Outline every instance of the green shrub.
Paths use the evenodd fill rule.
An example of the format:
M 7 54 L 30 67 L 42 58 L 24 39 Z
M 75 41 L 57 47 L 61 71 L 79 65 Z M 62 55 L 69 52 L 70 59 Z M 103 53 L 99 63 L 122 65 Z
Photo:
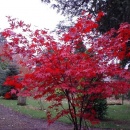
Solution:
M 3 96 L 7 93 L 5 92 L 9 92 L 11 88 L 10 87 L 2 86 L 4 85 L 0 86 L 0 95 Z
M 0 87 L 1 96 L 2 96 L 6 99 L 11 99 L 16 100 L 18 98 L 17 93 L 18 95 L 18 90 L 16 89 L 12 86 L 6 86 L 4 85 Z
M 17 66 L 13 64 L 9 64 L 11 65 L 8 65 L 6 69 L 3 70 L 1 66 L 0 71 L 0 96 L 2 96 L 6 99 L 17 99 L 17 95 L 18 91 L 12 86 L 3 85 L 4 82 L 8 76 L 13 76 L 19 74 L 19 70 Z
M 107 107 L 108 109 L 107 104 L 107 100 L 105 99 L 97 99 L 95 100 L 93 106 L 94 104 L 94 108 L 97 113 L 97 118 L 101 120 L 104 119 L 107 113 Z

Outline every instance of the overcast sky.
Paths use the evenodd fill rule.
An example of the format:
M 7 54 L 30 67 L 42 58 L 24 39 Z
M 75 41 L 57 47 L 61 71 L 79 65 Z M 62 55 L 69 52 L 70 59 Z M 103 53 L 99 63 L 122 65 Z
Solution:
M 17 18 L 21 20 L 25 21 L 25 23 L 34 25 L 39 27 L 43 29 L 44 28 L 50 29 L 54 29 L 56 24 L 61 20 L 63 20 L 63 15 L 62 17 L 59 13 L 58 15 L 55 10 L 49 8 L 49 6 L 48 6 L 43 3 L 41 3 L 41 0 L 0 0 L 0 28 L 2 28 L 2 29 L 8 26 L 7 22 L 7 18 L 4 16 L 12 16 L 13 18 Z

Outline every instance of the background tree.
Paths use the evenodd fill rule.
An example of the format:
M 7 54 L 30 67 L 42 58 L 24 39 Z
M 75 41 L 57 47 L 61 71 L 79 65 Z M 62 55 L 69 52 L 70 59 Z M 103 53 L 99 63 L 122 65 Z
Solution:
M 102 9 L 101 7 L 100 10 L 103 10 L 105 12 L 105 16 L 103 17 L 99 23 L 99 31 L 101 32 L 105 32 L 111 29 L 112 28 L 118 29 L 121 23 L 127 22 L 130 23 L 130 1 L 128 0 L 106 0 L 105 8 Z
M 51 4 L 52 7 L 57 9 L 57 11 L 62 13 L 63 15 L 67 15 L 74 16 L 81 15 L 82 11 L 84 10 L 88 10 L 90 13 L 97 14 L 98 11 L 102 8 L 104 8 L 104 5 L 107 3 L 103 0 L 73 0 L 75 1 L 69 0 L 54 0 L 56 1 L 48 0 L 40 0 L 43 2 Z
M 127 22 L 130 23 L 130 1 L 128 0 L 73 0 L 75 1 L 69 0 L 57 0 L 54 2 L 51 0 L 40 0 L 42 1 L 51 4 L 53 8 L 56 8 L 58 12 L 60 12 L 65 15 L 69 17 L 69 16 L 73 17 L 76 16 L 80 16 L 81 14 L 84 10 L 89 13 L 93 15 L 93 17 L 97 16 L 97 14 L 101 11 L 102 11 L 106 14 L 105 15 L 100 21 L 98 21 L 99 26 L 98 30 L 102 33 L 104 33 L 111 29 L 112 28 L 118 29 L 121 23 Z M 127 64 L 130 59 L 126 57 L 121 61 L 121 66 L 123 67 Z M 126 43 L 128 47 L 127 51 L 126 52 L 126 56 L 127 54 L 129 49 L 130 43 Z
M 130 23 L 130 1 L 128 0 L 79 0 L 81 1 L 77 0 L 72 1 L 70 0 L 55 0 L 55 2 L 52 2 L 52 0 L 40 0 L 42 1 L 51 4 L 53 8 L 55 8 L 60 12 L 65 15 L 69 16 L 70 15 L 72 17 L 76 16 L 80 16 L 83 11 L 85 10 L 86 11 L 94 16 L 95 16 L 101 11 L 105 12 L 105 16 L 103 17 L 101 21 L 99 21 L 99 28 L 100 32 L 105 32 L 109 30 L 114 27 L 114 28 L 118 29 L 120 24 L 124 22 L 126 22 Z

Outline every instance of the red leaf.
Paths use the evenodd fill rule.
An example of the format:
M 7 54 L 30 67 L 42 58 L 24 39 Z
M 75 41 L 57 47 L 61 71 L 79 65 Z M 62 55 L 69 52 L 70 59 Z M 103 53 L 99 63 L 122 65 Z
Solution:
M 11 99 L 11 93 L 9 92 L 7 92 L 4 96 L 5 99 Z
M 100 21 L 103 16 L 105 15 L 103 11 L 100 11 L 98 14 L 97 19 L 96 17 L 96 21 Z

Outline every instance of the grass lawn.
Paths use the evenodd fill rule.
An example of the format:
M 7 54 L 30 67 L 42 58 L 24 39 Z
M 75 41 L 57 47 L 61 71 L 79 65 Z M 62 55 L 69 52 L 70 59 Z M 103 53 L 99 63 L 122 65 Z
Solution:
M 129 130 L 130 128 L 130 104 L 128 105 L 112 105 L 108 107 L 108 113 L 106 118 L 107 119 L 103 121 L 97 126 L 95 127 L 106 128 L 113 128 L 118 129 Z M 19 112 L 30 116 L 36 118 L 46 118 L 46 110 L 41 110 L 39 109 L 41 108 L 38 100 L 34 100 L 30 98 L 27 98 L 27 105 L 25 106 L 21 106 L 17 105 L 17 100 L 5 100 L 1 98 L 0 99 L 0 104 L 1 104 L 10 108 L 14 109 L 14 110 Z M 70 122 L 66 117 L 62 117 L 59 121 L 65 122 L 66 123 L 70 123 Z M 43 106 L 44 106 L 45 109 L 46 109 L 49 103 L 44 102 Z M 56 113 L 54 112 L 53 112 L 54 114 Z
M 127 105 L 110 105 L 108 108 L 108 113 L 106 117 L 106 120 L 102 121 L 98 127 L 105 128 L 111 128 L 126 130 L 130 130 L 130 104 L 125 104 Z
M 41 119 L 41 118 L 45 119 L 46 117 L 46 110 L 49 104 L 49 103 L 46 102 L 41 104 L 44 106 L 45 110 L 41 110 L 41 106 L 39 102 L 41 100 L 35 100 L 31 98 L 27 98 L 27 104 L 28 105 L 24 106 L 17 105 L 17 100 L 6 100 L 2 98 L 0 98 L 0 104 L 1 104 L 7 107 L 11 108 L 16 111 L 17 111 L 26 115 L 28 115 L 34 118 L 38 118 Z M 65 117 L 63 117 L 59 119 L 59 121 L 67 123 L 72 123 Z M 53 111 L 53 115 L 55 115 L 55 111 Z
M 44 112 L 40 110 L 38 110 L 40 107 L 39 103 L 38 102 L 38 101 L 30 99 L 27 99 L 27 104 L 28 105 L 24 106 L 17 105 L 17 100 L 6 100 L 2 98 L 0 98 L 0 104 L 1 104 L 5 106 L 13 109 L 14 110 L 19 112 L 30 116 L 36 118 L 46 118 L 46 116 L 45 112 Z

